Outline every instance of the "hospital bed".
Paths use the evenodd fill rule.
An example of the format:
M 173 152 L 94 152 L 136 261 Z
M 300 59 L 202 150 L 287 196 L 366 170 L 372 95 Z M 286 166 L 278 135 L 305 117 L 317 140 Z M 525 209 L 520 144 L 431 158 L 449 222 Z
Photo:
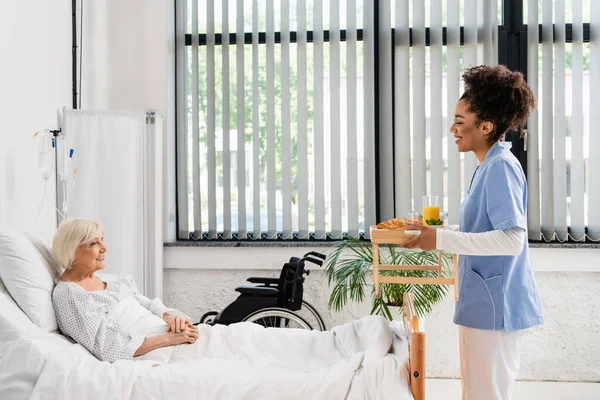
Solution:
M 333 361 L 326 369 L 304 351 L 294 351 L 294 336 L 286 336 L 284 357 L 297 357 L 298 368 L 292 373 L 279 365 L 286 360 L 262 355 L 250 367 L 247 360 L 231 360 L 208 356 L 193 360 L 180 350 L 193 347 L 178 346 L 167 348 L 153 358 L 144 357 L 131 361 L 120 360 L 113 363 L 99 361 L 84 348 L 61 334 L 57 327 L 51 303 L 51 294 L 54 283 L 48 240 L 0 227 L 0 399 L 102 399 L 106 398 L 139 399 L 197 398 L 232 399 L 254 398 L 269 399 L 339 398 L 358 399 L 378 398 L 383 399 L 424 399 L 425 334 L 419 331 L 411 298 L 407 297 L 405 311 L 406 323 L 393 323 L 381 330 L 382 320 L 377 317 L 366 317 L 347 326 L 335 327 L 332 332 L 302 331 L 304 335 L 313 335 L 311 345 L 322 361 L 330 356 Z M 238 346 L 237 351 L 253 355 L 254 349 L 247 350 L 253 333 L 244 331 L 249 326 L 265 329 L 254 324 L 233 324 L 226 336 L 222 330 L 210 338 L 212 345 L 201 351 L 215 352 L 218 346 Z M 364 351 L 357 351 L 339 359 L 334 347 L 363 346 L 360 337 L 372 340 Z M 210 335 L 210 329 L 228 329 L 224 326 L 206 326 L 199 336 Z M 327 341 L 325 335 L 338 342 L 336 346 Z M 355 332 L 363 332 L 359 338 L 351 337 Z

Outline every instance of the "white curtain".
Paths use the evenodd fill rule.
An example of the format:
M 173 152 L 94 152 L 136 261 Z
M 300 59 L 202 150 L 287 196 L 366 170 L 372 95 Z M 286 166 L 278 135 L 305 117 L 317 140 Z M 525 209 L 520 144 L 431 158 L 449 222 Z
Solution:
M 141 292 L 151 296 L 161 296 L 162 286 L 162 154 L 161 150 L 162 136 L 162 119 L 157 116 L 147 116 L 146 112 L 105 112 L 66 110 L 63 116 L 63 135 L 59 140 L 58 166 L 60 185 L 59 207 L 68 218 L 89 218 L 102 222 L 107 251 L 107 272 L 133 276 Z
M 600 170 L 600 154 L 594 149 L 600 149 L 600 140 L 596 134 L 592 134 L 600 123 L 600 61 L 600 2 L 592 0 L 586 10 L 583 0 L 572 0 L 566 4 L 565 0 L 546 0 L 539 2 L 529 1 L 527 26 L 536 28 L 528 30 L 528 81 L 538 98 L 538 108 L 529 118 L 527 140 L 529 197 L 528 210 L 530 238 L 534 240 L 582 241 L 587 239 L 600 241 L 600 211 L 592 202 L 600 197 L 600 180 L 594 177 L 593 171 Z M 584 27 L 589 23 L 589 43 L 584 42 Z M 571 24 L 571 41 L 567 39 L 567 24 Z M 541 25 L 541 38 L 538 32 Z

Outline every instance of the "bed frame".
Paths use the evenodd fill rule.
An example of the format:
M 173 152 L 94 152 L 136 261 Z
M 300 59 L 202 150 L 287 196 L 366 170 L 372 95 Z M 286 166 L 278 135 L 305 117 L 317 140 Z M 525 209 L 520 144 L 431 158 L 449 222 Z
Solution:
M 426 376 L 425 372 L 426 364 L 426 333 L 420 330 L 418 318 L 415 307 L 412 293 L 404 293 L 403 300 L 403 318 L 405 329 L 408 335 L 409 341 L 410 384 L 411 390 L 414 400 L 425 400 L 425 382 Z
M 453 268 L 451 277 L 443 277 L 443 264 L 442 251 L 438 251 L 438 265 L 395 265 L 379 264 L 379 244 L 402 244 L 413 236 L 406 233 L 404 228 L 394 229 L 379 229 L 375 226 L 371 226 L 370 232 L 373 249 L 373 269 L 375 296 L 379 298 L 379 284 L 383 283 L 392 284 L 443 284 L 454 285 L 454 293 L 455 301 L 458 301 L 458 258 L 456 254 L 452 254 Z M 408 335 L 409 341 L 410 383 L 414 400 L 425 400 L 426 360 L 426 333 L 421 331 L 412 293 L 403 293 L 403 317 L 405 329 Z M 422 277 L 380 276 L 380 271 L 392 270 L 409 271 L 413 270 L 430 271 L 437 271 L 437 277 L 426 278 Z

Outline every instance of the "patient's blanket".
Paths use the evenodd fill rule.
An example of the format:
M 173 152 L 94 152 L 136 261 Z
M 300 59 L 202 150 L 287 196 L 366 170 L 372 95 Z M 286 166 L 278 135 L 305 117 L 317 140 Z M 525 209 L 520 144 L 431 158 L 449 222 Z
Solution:
M 290 329 L 264 328 L 254 323 L 241 323 L 228 326 L 199 325 L 199 339 L 194 343 L 157 349 L 133 361 L 100 362 L 79 345 L 73 345 L 70 354 L 55 354 L 47 361 L 32 398 L 51 397 L 69 399 L 91 398 L 95 388 L 101 389 L 97 398 L 152 399 L 359 399 L 412 399 L 409 388 L 407 339 L 402 324 L 395 322 L 390 323 L 382 317 L 368 316 L 361 319 L 332 329 L 326 332 Z M 159 318 L 148 312 L 133 299 L 125 298 L 111 313 L 124 327 L 149 335 L 166 332 L 166 324 Z

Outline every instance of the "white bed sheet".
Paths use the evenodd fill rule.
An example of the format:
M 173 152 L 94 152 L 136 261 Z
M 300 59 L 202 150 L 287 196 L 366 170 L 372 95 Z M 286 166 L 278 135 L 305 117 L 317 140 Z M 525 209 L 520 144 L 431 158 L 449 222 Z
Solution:
M 374 317 L 367 317 L 353 323 L 334 328 L 333 332 L 317 332 L 265 329 L 256 325 L 244 323 L 231 326 L 200 327 L 201 338 L 193 345 L 183 345 L 152 352 L 136 361 L 99 362 L 79 345 L 73 344 L 70 349 L 53 355 L 46 363 L 31 398 L 92 399 L 116 398 L 136 400 L 141 399 L 341 399 L 411 399 L 406 361 L 406 341 L 398 336 L 396 340 L 396 352 L 388 352 L 394 339 L 386 322 Z M 368 341 L 356 339 L 367 333 L 373 334 Z

